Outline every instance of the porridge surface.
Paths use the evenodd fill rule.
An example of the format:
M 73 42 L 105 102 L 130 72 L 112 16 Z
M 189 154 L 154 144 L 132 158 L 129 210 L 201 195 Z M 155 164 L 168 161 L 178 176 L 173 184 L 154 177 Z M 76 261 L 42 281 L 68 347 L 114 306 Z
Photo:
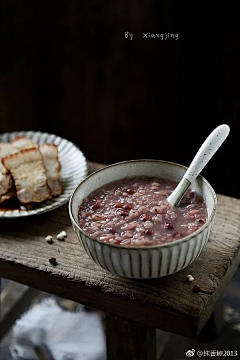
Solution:
M 194 232 L 204 224 L 207 218 L 206 206 L 201 195 L 190 189 L 186 193 L 179 206 L 176 209 L 167 203 L 166 199 L 177 186 L 177 182 L 157 177 L 152 178 L 142 177 L 128 177 L 108 184 L 103 187 L 98 189 L 85 198 L 79 208 L 79 226 L 87 233 L 93 237 L 107 243 L 126 246 L 146 246 L 163 244 L 178 240 Z

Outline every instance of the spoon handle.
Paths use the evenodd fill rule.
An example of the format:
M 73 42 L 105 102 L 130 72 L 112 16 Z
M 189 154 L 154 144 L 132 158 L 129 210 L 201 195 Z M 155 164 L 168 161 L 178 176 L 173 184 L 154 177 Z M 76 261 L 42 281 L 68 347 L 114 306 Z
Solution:
M 228 125 L 224 124 L 214 129 L 206 139 L 198 151 L 187 170 L 182 179 L 178 185 L 168 198 L 168 202 L 173 206 L 177 206 L 181 200 L 188 188 L 219 148 L 225 140 L 229 133 L 230 129 Z

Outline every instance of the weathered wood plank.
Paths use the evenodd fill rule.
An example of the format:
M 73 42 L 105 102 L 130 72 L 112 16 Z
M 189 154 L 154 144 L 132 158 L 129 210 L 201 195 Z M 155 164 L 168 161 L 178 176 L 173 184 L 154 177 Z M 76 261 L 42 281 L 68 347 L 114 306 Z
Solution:
M 224 302 L 222 296 L 217 302 L 214 308 L 214 310 L 206 324 L 203 329 L 199 335 L 199 337 L 200 341 L 207 342 L 213 341 L 217 339 L 221 334 L 223 331 L 226 324 L 225 320 L 224 319 Z
M 103 270 L 88 258 L 78 241 L 70 223 L 67 205 L 52 212 L 28 219 L 17 219 L 0 222 L 0 276 L 17 281 L 30 286 L 110 313 L 119 317 L 144 324 L 167 331 L 190 337 L 198 335 L 210 316 L 219 297 L 229 282 L 240 261 L 240 200 L 218 194 L 218 209 L 213 231 L 209 241 L 202 253 L 188 268 L 168 277 L 145 281 L 124 279 L 113 275 Z M 45 241 L 45 235 L 52 234 L 55 240 L 57 233 L 64 229 L 68 235 L 65 241 L 54 240 L 52 246 Z M 50 256 L 55 256 L 59 264 L 55 267 L 48 262 Z M 204 292 L 193 293 L 193 284 L 198 284 Z M 187 283 L 186 276 L 190 273 L 196 280 L 192 283 Z M 90 163 L 89 170 L 92 171 L 103 165 L 95 165 Z
M 134 322 L 125 320 L 115 316 L 108 314 L 106 316 L 106 329 L 107 351 L 107 358 L 113 360 L 130 360 L 134 359 L 141 360 L 156 360 L 156 330 L 149 326 Z

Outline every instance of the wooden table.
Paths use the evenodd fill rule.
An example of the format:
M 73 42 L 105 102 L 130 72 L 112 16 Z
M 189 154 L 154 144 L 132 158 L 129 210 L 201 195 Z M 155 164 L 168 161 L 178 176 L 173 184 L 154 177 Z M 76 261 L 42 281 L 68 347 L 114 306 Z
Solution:
M 199 257 L 186 269 L 167 277 L 153 280 L 130 280 L 121 278 L 106 272 L 89 259 L 80 245 L 70 223 L 67 205 L 48 213 L 35 217 L 0 221 L 0 276 L 29 286 L 47 292 L 102 310 L 106 312 L 106 323 L 108 354 L 109 359 L 113 360 L 130 359 L 155 359 L 155 328 L 189 337 L 197 337 L 213 311 L 217 301 L 236 270 L 240 262 L 240 200 L 222 195 L 218 195 L 218 209 L 213 231 L 205 248 Z M 52 246 L 46 242 L 45 237 L 49 234 L 55 238 L 61 230 L 66 230 L 67 236 L 65 241 L 54 240 Z M 101 164 L 89 163 L 89 173 L 101 167 Z M 53 267 L 47 260 L 52 256 L 56 257 L 58 265 Z M 198 294 L 193 291 L 194 284 L 198 284 L 202 290 Z M 187 282 L 186 277 L 189 273 L 196 279 L 191 283 Z

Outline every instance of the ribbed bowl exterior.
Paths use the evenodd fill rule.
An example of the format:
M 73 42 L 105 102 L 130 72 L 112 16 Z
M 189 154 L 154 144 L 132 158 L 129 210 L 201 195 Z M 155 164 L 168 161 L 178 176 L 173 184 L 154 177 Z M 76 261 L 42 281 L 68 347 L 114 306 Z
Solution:
M 206 205 L 208 216 L 206 223 L 200 228 L 192 234 L 186 237 L 168 244 L 142 247 L 131 247 L 121 246 L 105 243 L 88 235 L 78 224 L 78 216 L 79 206 L 86 197 L 96 189 L 103 186 L 111 181 L 118 180 L 130 176 L 159 176 L 179 182 L 183 176 L 187 168 L 181 165 L 160 160 L 139 159 L 123 162 L 110 165 L 90 175 L 78 185 L 71 197 L 69 204 L 69 214 L 74 229 L 81 244 L 91 259 L 102 268 L 116 275 L 129 278 L 142 279 L 158 278 L 173 274 L 185 268 L 197 258 L 208 241 L 216 213 L 217 199 L 215 192 L 209 183 L 200 174 L 194 181 L 190 187 L 202 195 Z
M 104 269 L 119 276 L 128 278 L 143 279 L 156 278 L 166 276 L 174 273 L 186 267 L 196 259 L 207 242 L 211 231 L 214 217 L 207 227 L 201 232 L 187 240 L 174 242 L 165 246 L 137 248 L 123 248 L 120 246 L 110 246 L 105 243 L 98 242 L 88 237 L 85 233 L 74 227 L 81 244 L 91 259 Z

